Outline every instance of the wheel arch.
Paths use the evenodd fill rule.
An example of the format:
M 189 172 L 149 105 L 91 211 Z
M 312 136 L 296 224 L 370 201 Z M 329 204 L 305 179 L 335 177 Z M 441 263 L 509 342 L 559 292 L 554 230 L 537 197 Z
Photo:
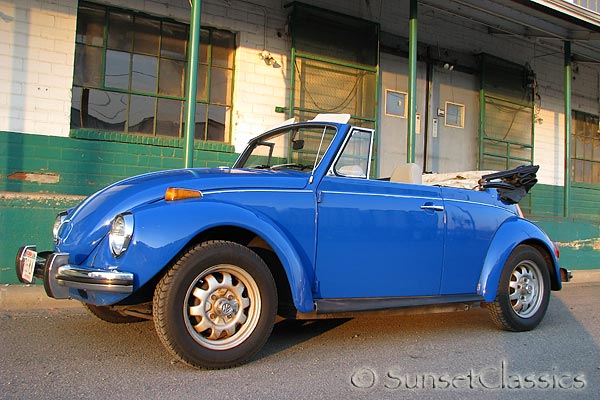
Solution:
M 279 301 L 279 310 L 285 309 L 289 307 L 297 307 L 294 301 L 295 296 L 292 292 L 288 273 L 283 265 L 280 257 L 270 244 L 259 234 L 249 229 L 233 225 L 222 225 L 213 227 L 202 232 L 195 236 L 186 247 L 190 247 L 200 243 L 215 240 L 221 240 L 233 242 L 249 248 L 253 251 L 265 262 L 272 274 L 276 284 Z
M 135 213 L 136 223 L 144 227 L 144 231 L 139 233 L 140 242 L 150 242 L 153 237 L 164 236 L 164 232 L 170 232 L 177 236 L 171 238 L 170 243 L 158 250 L 145 246 L 145 250 L 156 255 L 154 261 L 165 267 L 141 283 L 150 286 L 155 285 L 171 264 L 192 245 L 212 240 L 224 240 L 234 242 L 249 247 L 262 258 L 271 270 L 276 281 L 278 290 L 284 299 L 292 297 L 294 307 L 301 312 L 313 312 L 314 306 L 311 288 L 312 279 L 308 275 L 305 262 L 290 240 L 268 216 L 231 204 L 216 202 L 206 202 L 202 205 L 183 201 L 179 204 L 172 204 L 171 207 L 149 208 Z M 159 227 L 155 222 L 158 211 L 161 215 Z
M 521 245 L 527 245 L 536 249 L 542 256 L 545 260 L 548 268 L 550 277 L 552 290 L 560 290 L 562 286 L 560 278 L 559 266 L 557 258 L 554 252 L 555 246 L 545 233 L 541 229 L 531 222 L 527 220 L 519 218 L 512 218 L 503 223 L 497 231 L 491 243 L 485 258 L 477 289 L 477 293 L 483 296 L 486 302 L 490 302 L 495 300 L 497 294 L 500 277 L 504 266 L 508 258 L 515 248 Z

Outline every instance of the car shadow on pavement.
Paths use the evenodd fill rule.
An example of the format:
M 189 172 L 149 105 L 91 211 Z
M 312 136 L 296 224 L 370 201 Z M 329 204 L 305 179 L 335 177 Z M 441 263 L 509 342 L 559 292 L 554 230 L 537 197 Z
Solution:
M 277 322 L 274 327 L 270 337 L 262 349 L 252 360 L 258 360 L 279 353 L 308 341 L 343 325 L 352 319 L 346 318 L 338 319 L 310 320 L 302 320 L 284 319 Z

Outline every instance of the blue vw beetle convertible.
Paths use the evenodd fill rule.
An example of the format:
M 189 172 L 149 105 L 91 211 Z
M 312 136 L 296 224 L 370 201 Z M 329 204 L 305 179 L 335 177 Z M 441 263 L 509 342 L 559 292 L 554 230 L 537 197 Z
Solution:
M 470 190 L 441 184 L 424 184 L 416 165 L 399 165 L 389 177 L 375 179 L 372 172 L 374 131 L 335 121 L 337 117 L 324 115 L 308 122 L 288 124 L 269 131 L 251 140 L 232 168 L 173 170 L 142 175 L 120 181 L 88 197 L 78 206 L 58 215 L 53 230 L 55 245 L 53 251 L 38 252 L 35 245 L 24 246 L 17 252 L 16 271 L 22 283 L 41 279 L 50 298 L 79 300 L 90 312 L 106 322 L 122 323 L 153 319 L 160 339 L 171 353 L 186 364 L 202 368 L 226 368 L 246 362 L 265 344 L 278 314 L 286 318 L 305 319 L 353 317 L 362 315 L 458 311 L 481 305 L 488 308 L 493 321 L 502 329 L 521 332 L 537 327 L 547 310 L 551 290 L 559 290 L 571 273 L 558 265 L 558 249 L 542 230 L 523 217 L 517 203 L 535 183 L 536 165 L 480 176 Z

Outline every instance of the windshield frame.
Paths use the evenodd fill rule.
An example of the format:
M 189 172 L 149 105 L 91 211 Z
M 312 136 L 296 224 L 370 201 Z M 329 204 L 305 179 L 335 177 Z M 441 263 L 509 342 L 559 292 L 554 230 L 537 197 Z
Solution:
M 292 130 L 309 129 L 322 129 L 321 137 L 321 141 L 314 165 L 310 165 L 310 170 L 303 171 L 312 175 L 325 158 L 325 156 L 341 130 L 341 124 L 322 122 L 302 122 L 278 127 L 259 135 L 248 142 L 247 146 L 234 163 L 232 168 L 254 169 L 252 167 L 243 165 L 247 162 L 255 148 L 266 142 L 272 138 Z M 335 130 L 332 137 L 326 149 L 322 147 L 324 134 L 329 129 Z M 272 169 L 278 165 L 270 165 L 260 169 Z M 299 170 L 290 168 L 290 170 Z

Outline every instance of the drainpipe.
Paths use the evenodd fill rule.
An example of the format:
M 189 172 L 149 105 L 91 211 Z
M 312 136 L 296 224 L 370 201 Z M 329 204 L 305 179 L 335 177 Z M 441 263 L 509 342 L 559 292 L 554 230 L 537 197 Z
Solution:
M 409 69 L 408 78 L 409 82 L 408 115 L 407 149 L 407 163 L 414 163 L 415 161 L 416 124 L 416 92 L 417 70 L 417 25 L 418 5 L 417 0 L 410 0 L 410 7 L 409 30 Z
M 193 168 L 195 122 L 196 102 L 197 76 L 199 55 L 201 22 L 201 0 L 191 0 L 190 33 L 188 54 L 188 66 L 186 92 L 185 133 L 184 131 L 185 145 L 185 168 Z
M 571 41 L 564 41 L 564 109 L 565 153 L 564 164 L 565 162 L 564 183 L 564 217 L 568 218 L 570 214 L 570 196 L 571 174 L 571 128 L 572 114 L 571 93 L 572 71 L 571 65 L 572 61 L 571 48 Z

